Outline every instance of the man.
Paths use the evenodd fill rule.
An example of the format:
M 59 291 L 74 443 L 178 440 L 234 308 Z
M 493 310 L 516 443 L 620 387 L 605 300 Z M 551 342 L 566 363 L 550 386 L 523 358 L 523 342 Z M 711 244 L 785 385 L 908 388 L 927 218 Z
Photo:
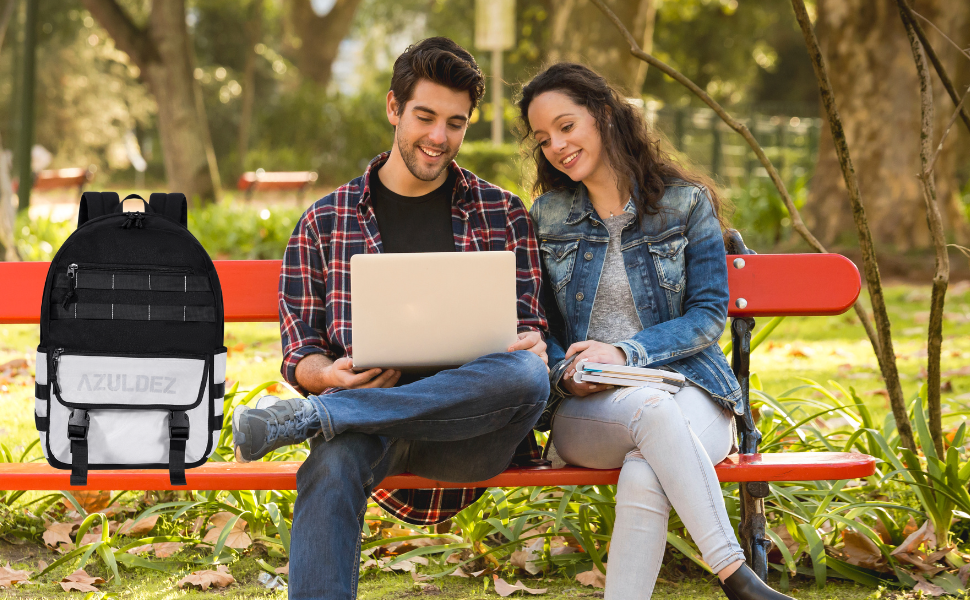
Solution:
M 239 407 L 232 418 L 237 460 L 257 460 L 275 448 L 311 439 L 311 453 L 298 472 L 290 561 L 290 599 L 343 599 L 356 597 L 361 528 L 369 495 L 386 476 L 406 472 L 451 482 L 480 481 L 502 473 L 542 412 L 549 392 L 547 358 L 541 333 L 547 326 L 538 301 L 540 271 L 538 251 L 527 212 L 519 198 L 474 176 L 454 163 L 472 112 L 484 93 L 483 77 L 472 55 L 447 38 L 429 38 L 409 48 L 396 60 L 386 101 L 387 117 L 395 129 L 393 148 L 372 161 L 365 174 L 316 202 L 303 216 L 287 246 L 280 282 L 280 316 L 284 359 L 281 370 L 287 381 L 309 397 L 287 400 L 265 397 L 253 408 Z M 492 354 L 424 379 L 408 378 L 397 371 L 373 369 L 358 373 L 352 368 L 349 265 L 352 254 L 385 252 L 471 251 L 512 250 L 516 256 L 519 338 L 505 353 Z M 412 523 L 430 524 L 449 518 L 480 496 L 482 489 L 377 491 L 373 496 L 386 510 Z

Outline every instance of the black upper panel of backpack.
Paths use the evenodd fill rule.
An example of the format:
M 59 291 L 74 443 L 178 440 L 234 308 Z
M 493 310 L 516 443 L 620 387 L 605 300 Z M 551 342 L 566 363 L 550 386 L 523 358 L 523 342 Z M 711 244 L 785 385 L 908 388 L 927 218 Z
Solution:
M 85 192 L 81 200 L 77 230 L 66 240 L 52 261 L 46 282 L 41 317 L 41 348 L 50 351 L 59 348 L 81 352 L 158 356 L 209 355 L 223 346 L 224 318 L 221 288 L 213 263 L 204 249 L 187 228 L 187 203 L 183 194 L 151 194 L 148 202 L 136 195 L 129 196 L 144 201 L 144 212 L 125 212 L 119 194 L 111 192 Z

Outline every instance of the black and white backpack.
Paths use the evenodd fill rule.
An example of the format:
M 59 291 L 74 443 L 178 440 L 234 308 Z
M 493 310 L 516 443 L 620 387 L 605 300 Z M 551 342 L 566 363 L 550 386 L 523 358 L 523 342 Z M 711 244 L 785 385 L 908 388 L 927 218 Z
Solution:
M 213 451 L 222 427 L 226 358 L 222 293 L 214 265 L 203 247 L 187 229 L 187 206 L 184 194 L 151 194 L 143 212 L 124 212 L 117 192 L 87 192 L 82 195 L 77 229 L 64 243 L 52 261 L 44 289 L 36 370 L 35 419 L 45 457 L 54 468 L 71 469 L 71 485 L 86 485 L 88 469 L 168 468 L 172 485 L 186 485 L 185 469 L 202 465 Z

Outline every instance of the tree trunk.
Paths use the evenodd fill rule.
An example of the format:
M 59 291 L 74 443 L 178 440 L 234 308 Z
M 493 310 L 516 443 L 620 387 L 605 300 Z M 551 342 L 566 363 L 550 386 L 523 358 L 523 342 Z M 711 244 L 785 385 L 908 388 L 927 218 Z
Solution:
M 127 53 L 140 70 L 142 77 L 158 104 L 158 121 L 164 160 L 170 191 L 184 192 L 188 198 L 210 201 L 216 198 L 218 177 L 214 154 L 206 150 L 207 121 L 204 112 L 197 107 L 184 0 L 157 0 L 153 2 L 146 32 L 137 28 L 114 0 L 83 0 L 85 6 L 113 38 L 117 47 Z
M 902 250 L 932 247 L 930 234 L 926 226 L 926 209 L 917 175 L 921 172 L 918 153 L 920 129 L 919 85 L 906 35 L 895 4 L 878 0 L 819 0 L 816 30 L 829 69 L 859 181 L 875 242 Z M 805 211 L 811 227 L 825 245 L 853 239 L 852 220 L 840 168 L 829 131 L 823 127 L 818 162 Z M 968 139 L 965 131 L 954 131 L 936 167 L 939 196 L 948 234 L 959 241 L 967 240 L 967 224 L 961 216 L 957 156 Z M 914 9 L 937 24 L 947 35 L 965 46 L 970 40 L 967 25 L 970 7 L 966 0 L 922 0 L 914 4 Z M 955 75 L 958 89 L 965 89 L 969 71 L 936 31 L 929 34 L 949 70 Z M 937 92 L 937 131 L 941 131 L 954 109 L 941 87 Z
M 12 202 L 13 198 L 12 185 L 10 174 L 10 162 L 8 158 L 9 154 L 3 150 L 2 140 L 0 140 L 0 260 L 7 261 L 19 261 L 20 257 L 17 251 L 14 229 L 15 221 L 15 213 Z
M 546 55 L 550 62 L 568 61 L 586 64 L 624 91 L 635 95 L 638 90 L 634 90 L 641 61 L 630 54 L 630 48 L 623 39 L 615 35 L 596 6 L 588 2 L 579 3 L 574 0 L 551 1 L 550 35 Z M 648 11 L 640 5 L 650 3 L 652 0 L 605 0 L 607 4 L 623 23 L 635 23 L 638 39 L 643 31 L 640 26 Z
M 337 0 L 330 12 L 323 16 L 318 16 L 313 10 L 310 0 L 288 0 L 287 7 L 285 42 L 287 46 L 287 55 L 293 58 L 302 75 L 325 87 L 329 82 L 332 74 L 331 66 L 337 56 L 339 45 L 348 32 L 361 0 Z
M 245 171 L 246 159 L 248 151 L 251 124 L 252 120 L 255 96 L 256 66 L 256 58 L 255 45 L 261 40 L 262 0 L 256 0 L 249 6 L 249 18 L 246 25 L 246 32 L 248 43 L 244 67 L 243 94 L 237 145 L 240 172 Z

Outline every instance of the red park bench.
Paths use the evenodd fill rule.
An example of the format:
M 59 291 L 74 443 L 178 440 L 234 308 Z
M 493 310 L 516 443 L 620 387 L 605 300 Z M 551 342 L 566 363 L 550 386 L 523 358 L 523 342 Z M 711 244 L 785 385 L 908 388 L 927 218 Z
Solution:
M 738 419 L 741 454 L 732 455 L 715 467 L 721 482 L 741 482 L 742 509 L 741 540 L 750 564 L 764 580 L 767 575 L 767 552 L 772 545 L 765 533 L 764 498 L 769 495 L 768 481 L 843 480 L 871 476 L 875 470 L 875 459 L 868 455 L 836 452 L 756 453 L 760 437 L 750 414 L 748 393 L 750 339 L 755 317 L 787 315 L 839 315 L 850 308 L 860 292 L 860 278 L 856 266 L 843 256 L 832 254 L 795 254 L 787 255 L 728 255 L 731 327 L 733 346 L 732 366 L 742 386 L 746 417 Z M 278 318 L 277 286 L 282 261 L 215 261 L 223 292 L 226 322 L 276 322 Z M 41 463 L 0 463 L 0 490 L 173 490 L 167 470 L 90 471 L 87 486 L 72 487 L 69 483 L 70 471 L 58 470 Z M 414 489 L 418 488 L 551 486 L 616 484 L 620 469 L 596 470 L 569 466 L 558 469 L 547 467 L 512 468 L 492 479 L 472 484 L 435 481 L 407 474 L 386 478 L 378 488 Z M 266 461 L 253 463 L 211 462 L 186 472 L 187 490 L 295 489 L 299 462 Z M 39 323 L 41 300 L 49 262 L 0 263 L 0 280 L 6 293 L 0 295 L 0 323 Z
M 45 170 L 38 172 L 35 176 L 31 189 L 35 191 L 77 187 L 79 194 L 85 185 L 92 181 L 97 169 L 94 165 L 87 168 L 69 168 L 53 170 Z M 19 188 L 19 180 L 14 180 L 12 184 L 13 191 L 17 192 Z
M 318 174 L 313 171 L 285 172 L 267 172 L 262 169 L 256 171 L 243 173 L 237 181 L 237 189 L 246 192 L 246 199 L 251 198 L 253 192 L 263 190 L 297 190 L 299 198 L 318 178 Z

